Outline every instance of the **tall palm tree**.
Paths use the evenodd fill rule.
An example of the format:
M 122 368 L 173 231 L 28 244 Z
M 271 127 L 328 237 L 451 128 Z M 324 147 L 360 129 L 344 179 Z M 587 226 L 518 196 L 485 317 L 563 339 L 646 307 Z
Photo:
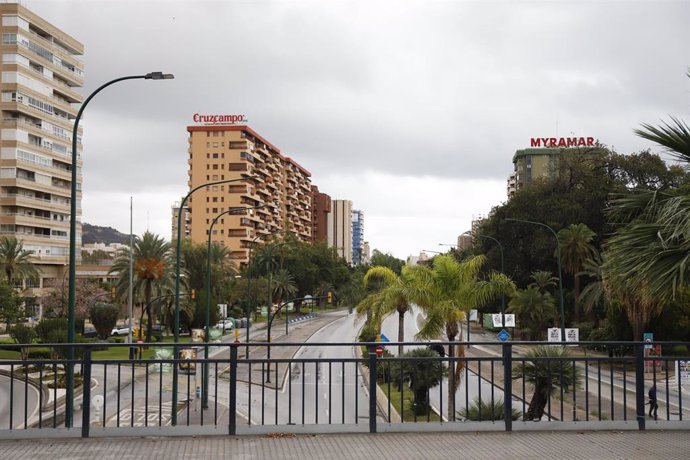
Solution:
M 579 322 L 579 311 L 580 279 L 579 274 L 585 261 L 592 257 L 595 251 L 592 241 L 596 234 L 586 224 L 574 224 L 562 229 L 558 233 L 558 237 L 563 268 L 566 273 L 572 274 L 573 278 L 574 303 L 573 307 L 574 318 L 575 322 Z
M 417 336 L 423 339 L 435 339 L 444 332 L 449 342 L 454 342 L 460 334 L 459 322 L 463 319 L 469 310 L 481 306 L 502 294 L 511 294 L 515 288 L 513 282 L 504 274 L 492 272 L 486 281 L 480 278 L 481 269 L 487 259 L 483 256 L 476 256 L 459 263 L 450 255 L 435 256 L 433 268 L 422 266 L 415 266 L 410 269 L 410 275 L 414 281 L 409 292 L 409 298 L 426 313 L 426 318 Z M 455 413 L 455 395 L 460 382 L 461 372 L 465 365 L 461 361 L 456 368 L 454 359 L 456 345 L 450 344 L 448 354 L 451 359 L 449 373 L 453 377 L 448 387 L 448 418 L 452 418 Z M 458 356 L 464 357 L 464 347 L 459 347 Z
M 281 269 L 273 276 L 272 283 L 272 289 L 274 298 L 276 299 L 279 306 L 282 304 L 283 300 L 291 298 L 298 292 L 298 288 L 293 277 L 287 269 Z
M 0 268 L 5 274 L 8 284 L 12 287 L 15 280 L 36 279 L 40 276 L 38 271 L 34 265 L 30 262 L 30 258 L 34 251 L 23 249 L 23 242 L 12 236 L 3 236 L 0 240 Z
M 158 296 L 171 284 L 173 279 L 171 265 L 170 243 L 166 242 L 160 237 L 147 231 L 141 237 L 135 237 L 133 248 L 133 291 L 135 296 L 142 295 L 144 302 L 144 308 L 147 318 L 146 342 L 150 342 L 154 316 L 151 310 L 151 301 L 155 292 Z M 109 273 L 118 273 L 119 277 L 116 286 L 117 297 L 124 298 L 128 295 L 129 283 L 129 264 L 130 256 L 129 247 L 120 251 Z
M 405 342 L 404 329 L 404 319 L 406 314 L 410 307 L 409 297 L 411 288 L 414 281 L 410 274 L 410 267 L 404 266 L 400 275 L 397 275 L 394 271 L 387 267 L 383 266 L 376 266 L 369 269 L 364 276 L 363 281 L 364 288 L 367 288 L 372 285 L 378 286 L 382 289 L 369 295 L 376 298 L 373 304 L 377 308 L 372 312 L 375 318 L 375 322 L 378 326 L 377 332 L 380 332 L 381 322 L 388 316 L 396 312 L 398 313 L 398 342 Z M 398 354 L 401 355 L 404 351 L 404 345 L 398 345 Z M 367 305 L 366 301 L 359 305 Z M 361 310 L 358 306 L 358 314 Z

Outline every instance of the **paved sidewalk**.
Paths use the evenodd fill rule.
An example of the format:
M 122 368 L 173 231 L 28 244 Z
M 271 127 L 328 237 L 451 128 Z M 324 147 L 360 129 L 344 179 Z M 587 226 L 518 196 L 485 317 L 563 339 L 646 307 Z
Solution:
M 15 460 L 30 459 L 131 459 L 213 459 L 222 458 L 245 459 L 396 459 L 494 459 L 498 458 L 577 459 L 690 459 L 690 433 L 681 431 L 655 432 L 577 432 L 508 433 L 367 434 L 295 436 L 234 437 L 93 439 L 10 441 L 0 441 L 1 457 Z

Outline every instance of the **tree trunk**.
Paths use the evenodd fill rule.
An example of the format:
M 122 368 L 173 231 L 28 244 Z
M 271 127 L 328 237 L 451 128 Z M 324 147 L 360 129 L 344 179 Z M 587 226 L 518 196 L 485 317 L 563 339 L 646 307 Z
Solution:
M 455 346 L 452 342 L 454 342 L 458 332 L 458 326 L 456 322 L 446 323 L 446 334 L 449 342 L 451 342 L 448 348 L 449 366 L 448 398 L 448 412 L 447 417 L 449 421 L 455 420 L 455 394 L 459 385 L 456 376 L 456 365 L 454 360 L 455 356 Z
M 524 417 L 524 420 L 528 421 L 532 420 L 539 421 L 544 414 L 544 410 L 548 401 L 544 398 L 543 393 L 540 387 L 536 384 L 534 393 L 532 398 L 530 402 L 528 410 Z
M 145 285 L 145 307 L 147 318 L 146 341 L 148 344 L 151 340 L 152 330 L 151 301 L 152 293 L 152 286 L 150 281 L 147 281 Z
M 574 296 L 574 322 L 577 323 L 580 321 L 579 308 L 580 280 L 579 276 L 575 275 L 574 274 L 574 286 L 573 290 Z
M 405 311 L 401 311 L 399 309 L 398 313 L 399 315 L 398 322 L 398 342 L 404 342 L 404 327 Z M 398 356 L 402 356 L 403 352 L 403 345 L 399 345 L 398 348 Z

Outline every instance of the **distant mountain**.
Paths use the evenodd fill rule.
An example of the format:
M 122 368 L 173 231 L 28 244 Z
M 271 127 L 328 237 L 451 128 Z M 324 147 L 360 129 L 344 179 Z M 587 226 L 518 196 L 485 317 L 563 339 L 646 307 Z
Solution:
M 114 243 L 129 244 L 129 235 L 121 233 L 115 229 L 110 227 L 104 227 L 83 223 L 82 226 L 82 244 L 104 243 L 109 244 Z

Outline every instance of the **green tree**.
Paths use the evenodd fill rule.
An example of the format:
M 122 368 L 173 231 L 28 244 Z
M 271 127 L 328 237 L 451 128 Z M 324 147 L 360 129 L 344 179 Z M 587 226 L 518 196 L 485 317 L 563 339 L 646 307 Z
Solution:
M 283 300 L 289 299 L 294 297 L 298 289 L 293 276 L 285 269 L 281 269 L 273 276 L 272 283 L 273 296 L 279 306 L 282 304 Z
M 579 274 L 585 261 L 589 259 L 595 254 L 596 250 L 592 243 L 595 233 L 584 224 L 572 224 L 558 232 L 558 237 L 563 268 L 566 273 L 572 274 L 573 278 L 573 286 L 574 302 L 573 309 L 575 322 L 579 322 L 580 318 L 579 311 L 580 279 Z
M 379 249 L 374 249 L 370 258 L 369 263 L 370 266 L 379 266 L 386 267 L 393 271 L 395 274 L 399 275 L 402 273 L 402 269 L 405 264 L 403 260 L 399 259 L 388 253 L 384 253 L 378 250 Z
M 374 266 L 367 271 L 363 278 L 363 284 L 365 288 L 372 284 L 377 284 L 382 289 L 368 295 L 373 298 L 360 304 L 357 309 L 358 314 L 362 315 L 366 312 L 377 326 L 376 332 L 380 334 L 382 321 L 388 316 L 396 312 L 398 316 L 398 342 L 404 342 L 404 317 L 410 306 L 409 296 L 413 287 L 414 280 L 408 268 L 404 266 L 399 276 L 390 268 L 382 266 Z M 398 345 L 398 355 L 403 355 L 403 345 Z
M 573 386 L 577 387 L 581 379 L 581 370 L 565 359 L 570 356 L 567 348 L 560 346 L 540 345 L 528 351 L 525 355 L 526 360 L 513 368 L 512 379 L 523 379 L 534 387 L 534 392 L 524 419 L 529 420 L 540 420 L 544 414 L 548 399 L 558 388 L 562 388 L 567 393 Z
M 23 311 L 21 307 L 21 301 L 13 289 L 4 281 L 0 281 L 0 318 L 5 322 L 7 330 L 11 329 L 11 325 L 17 322 L 21 316 Z
M 448 342 L 454 342 L 460 332 L 459 323 L 470 309 L 476 308 L 503 294 L 511 294 L 515 288 L 513 282 L 503 274 L 493 272 L 485 279 L 480 278 L 481 270 L 486 260 L 484 256 L 476 256 L 459 263 L 449 254 L 436 257 L 433 268 L 418 266 L 412 267 L 410 275 L 414 281 L 409 298 L 426 313 L 426 317 L 417 337 L 424 339 L 434 339 L 445 332 Z M 455 361 L 450 361 L 450 373 L 453 377 L 452 383 L 448 385 L 448 415 L 450 419 L 455 413 L 455 393 L 459 385 L 463 366 L 462 361 L 456 368 Z M 456 356 L 455 345 L 450 345 L 448 354 L 451 359 Z M 458 356 L 464 356 L 464 347 L 460 347 Z
M 13 236 L 4 236 L 0 238 L 0 269 L 4 272 L 7 281 L 10 286 L 15 281 L 30 279 L 34 280 L 39 278 L 39 272 L 36 268 L 30 261 L 33 251 L 29 250 L 24 250 L 22 241 L 18 240 Z
M 143 296 L 144 312 L 148 318 L 146 332 L 146 341 L 150 343 L 154 318 L 151 307 L 151 301 L 154 295 L 160 295 L 173 281 L 171 266 L 170 245 L 157 235 L 147 231 L 140 237 L 135 237 L 133 248 L 133 286 L 134 296 Z M 116 286 L 116 291 L 119 298 L 127 298 L 129 286 L 130 260 L 130 252 L 128 247 L 120 251 L 109 273 L 118 273 L 119 277 Z
M 541 339 L 545 334 L 547 326 L 555 319 L 556 313 L 555 302 L 552 294 L 548 292 L 541 292 L 536 284 L 532 284 L 525 289 L 515 291 L 508 305 L 507 311 L 516 314 L 519 319 L 520 325 L 528 330 L 530 335 L 530 339 Z
M 35 337 L 35 332 L 33 328 L 22 324 L 15 324 L 9 331 L 10 336 L 16 344 L 31 344 Z M 21 347 L 20 350 L 22 360 L 28 359 L 29 347 Z
M 116 325 L 119 313 L 119 309 L 117 306 L 105 303 L 98 303 L 90 309 L 90 319 L 96 330 L 100 338 L 104 340 L 107 339 L 114 326 Z

